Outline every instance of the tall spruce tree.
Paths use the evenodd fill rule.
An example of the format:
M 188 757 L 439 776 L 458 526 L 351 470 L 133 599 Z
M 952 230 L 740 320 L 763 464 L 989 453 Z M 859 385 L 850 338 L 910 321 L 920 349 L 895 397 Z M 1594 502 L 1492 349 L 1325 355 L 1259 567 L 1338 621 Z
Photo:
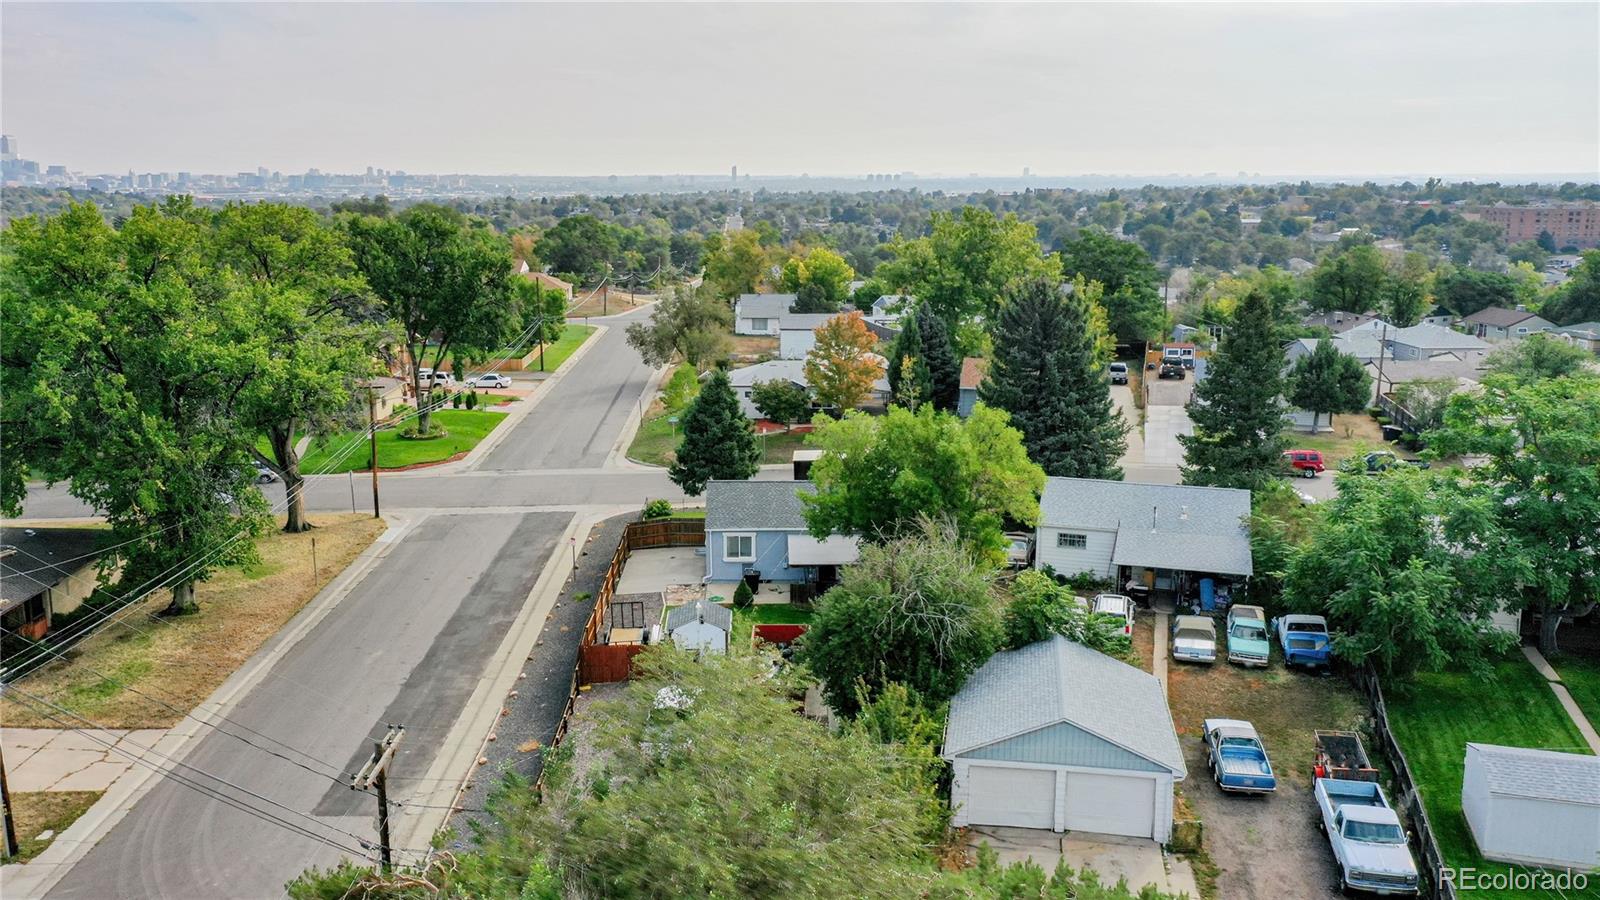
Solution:
M 946 323 L 936 314 L 928 303 L 924 302 L 919 307 L 914 323 L 919 336 L 920 359 L 927 372 L 928 390 L 927 398 L 937 411 L 955 411 L 959 398 L 961 361 L 954 350 Z
M 1080 293 L 1064 294 L 1052 280 L 1036 279 L 1010 290 L 993 329 L 994 354 L 978 396 L 985 404 L 1005 410 L 1021 433 L 1030 458 L 1050 476 L 1121 479 L 1119 460 L 1124 450 L 1128 426 L 1112 406 L 1107 375 L 1094 359 L 1097 335 L 1092 327 L 1086 298 Z
M 1187 411 L 1194 424 L 1194 434 L 1178 436 L 1185 449 L 1184 482 L 1188 484 L 1255 489 L 1275 477 L 1280 472 L 1284 421 L 1282 355 L 1276 336 L 1273 303 L 1263 291 L 1251 290 L 1237 306 L 1232 327 L 1225 333 L 1216 353 L 1209 361 L 1208 376 L 1197 383 Z
M 758 472 L 761 452 L 750 423 L 741 410 L 726 373 L 720 370 L 713 373 L 685 414 L 683 421 L 683 437 L 669 472 L 670 479 L 692 497 L 702 493 L 707 482 L 714 479 L 746 479 Z

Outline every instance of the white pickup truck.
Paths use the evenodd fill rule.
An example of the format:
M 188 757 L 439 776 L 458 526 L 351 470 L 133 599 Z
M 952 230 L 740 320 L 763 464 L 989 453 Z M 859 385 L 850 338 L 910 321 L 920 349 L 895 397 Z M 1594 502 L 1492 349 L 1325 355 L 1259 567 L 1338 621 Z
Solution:
M 1419 891 L 1419 877 L 1401 822 L 1378 784 L 1372 782 L 1318 777 L 1313 790 L 1321 812 L 1321 826 L 1326 834 L 1338 867 L 1337 886 L 1342 894 L 1353 890 L 1383 895 L 1416 895 Z

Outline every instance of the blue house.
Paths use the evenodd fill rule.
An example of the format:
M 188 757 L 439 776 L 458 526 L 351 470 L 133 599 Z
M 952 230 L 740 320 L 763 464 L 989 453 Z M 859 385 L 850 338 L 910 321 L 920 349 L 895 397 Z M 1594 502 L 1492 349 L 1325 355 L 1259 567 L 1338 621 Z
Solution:
M 855 562 L 859 555 L 858 538 L 835 535 L 821 540 L 809 536 L 799 494 L 816 490 L 809 481 L 749 481 L 715 480 L 708 483 L 706 490 L 706 580 L 708 584 L 733 583 L 742 580 L 748 572 L 758 572 L 760 581 L 785 583 L 830 582 L 837 566 Z

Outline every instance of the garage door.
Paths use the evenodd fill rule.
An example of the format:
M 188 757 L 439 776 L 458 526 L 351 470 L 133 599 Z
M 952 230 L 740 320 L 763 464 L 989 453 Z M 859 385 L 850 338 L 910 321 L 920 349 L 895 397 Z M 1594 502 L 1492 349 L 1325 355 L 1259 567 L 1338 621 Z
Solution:
M 1151 837 L 1153 833 L 1155 780 L 1148 778 L 1125 777 L 1074 772 L 1067 775 L 1065 825 L 1067 829 L 1106 834 Z
M 1049 829 L 1054 827 L 1055 774 L 1053 770 L 987 767 L 973 765 L 968 770 L 968 799 L 967 822 L 974 825 L 994 825 Z

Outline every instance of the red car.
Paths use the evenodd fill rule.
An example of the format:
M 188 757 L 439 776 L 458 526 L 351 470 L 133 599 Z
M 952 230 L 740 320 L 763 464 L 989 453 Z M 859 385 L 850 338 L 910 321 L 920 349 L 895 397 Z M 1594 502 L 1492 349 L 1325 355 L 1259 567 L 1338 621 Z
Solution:
M 1321 451 L 1294 449 L 1284 452 L 1282 456 L 1292 469 L 1300 473 L 1302 477 L 1313 478 L 1325 471 L 1326 467 Z

